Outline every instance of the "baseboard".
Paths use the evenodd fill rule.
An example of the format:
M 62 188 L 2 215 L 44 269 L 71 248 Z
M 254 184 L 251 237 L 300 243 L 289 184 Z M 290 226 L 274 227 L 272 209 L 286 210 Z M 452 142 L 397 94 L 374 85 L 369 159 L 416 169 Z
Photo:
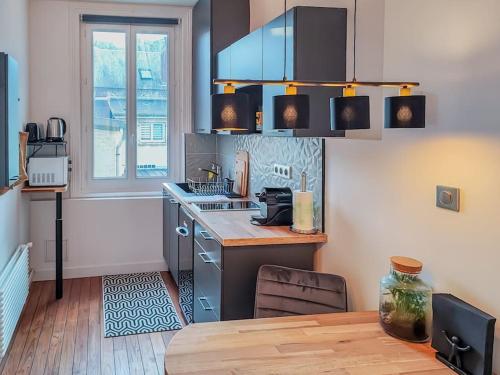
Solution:
M 84 266 L 78 267 L 79 266 L 65 267 L 63 269 L 63 278 L 66 279 L 89 277 L 120 274 L 145 272 L 162 271 L 167 271 L 168 269 L 166 262 L 162 260 L 161 261 L 136 263 L 111 264 L 107 265 Z M 33 281 L 55 280 L 55 268 L 51 268 L 49 269 L 35 269 Z

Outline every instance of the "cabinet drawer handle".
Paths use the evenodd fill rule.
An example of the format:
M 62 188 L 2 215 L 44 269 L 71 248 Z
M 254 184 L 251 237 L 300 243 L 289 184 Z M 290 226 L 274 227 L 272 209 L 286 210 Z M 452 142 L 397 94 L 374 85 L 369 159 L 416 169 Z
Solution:
M 209 234 L 207 231 L 200 231 L 200 234 L 203 239 L 208 240 L 213 240 L 215 239 L 211 236 Z
M 207 300 L 207 298 L 203 297 L 199 297 L 198 300 L 204 311 L 213 311 L 213 309 L 210 305 Z
M 176 229 L 176 233 L 180 236 L 184 237 L 188 237 L 189 235 L 189 231 L 187 227 L 177 227 Z
M 171 199 L 169 200 L 171 204 L 177 204 L 178 203 L 175 199 Z
M 214 263 L 214 261 L 207 255 L 209 254 L 203 253 L 198 253 L 199 257 L 203 260 L 203 262 L 208 264 L 210 263 Z

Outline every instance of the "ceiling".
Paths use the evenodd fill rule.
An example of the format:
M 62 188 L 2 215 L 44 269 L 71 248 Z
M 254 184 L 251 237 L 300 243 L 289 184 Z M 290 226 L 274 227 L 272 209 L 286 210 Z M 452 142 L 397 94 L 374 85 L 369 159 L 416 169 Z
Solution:
M 105 2 L 122 3 L 145 4 L 156 4 L 167 5 L 188 6 L 192 6 L 196 4 L 198 0 L 88 0 L 86 1 L 99 2 Z

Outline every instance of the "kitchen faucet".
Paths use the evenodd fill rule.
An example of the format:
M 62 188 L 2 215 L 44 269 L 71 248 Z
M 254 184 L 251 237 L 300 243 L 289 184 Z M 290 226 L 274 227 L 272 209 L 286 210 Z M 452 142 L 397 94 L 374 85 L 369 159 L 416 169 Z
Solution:
M 211 180 L 211 174 L 212 174 L 216 176 L 216 181 L 219 182 L 221 181 L 222 169 L 221 165 L 218 164 L 214 162 L 212 162 L 211 165 L 211 169 L 199 168 L 199 171 L 203 171 L 208 173 L 208 179 Z

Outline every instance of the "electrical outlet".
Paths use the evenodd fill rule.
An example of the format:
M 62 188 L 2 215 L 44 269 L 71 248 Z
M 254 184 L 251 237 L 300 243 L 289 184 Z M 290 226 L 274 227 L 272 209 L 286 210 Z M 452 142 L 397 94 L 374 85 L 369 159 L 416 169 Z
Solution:
M 281 177 L 287 179 L 291 179 L 292 177 L 292 173 L 291 166 L 287 166 L 278 164 L 274 164 L 273 167 L 273 174 Z
M 442 186 L 437 186 L 436 193 L 436 206 L 442 208 L 458 212 L 460 211 L 460 189 L 452 187 Z
M 46 240 L 45 243 L 45 256 L 44 261 L 47 263 L 51 263 L 55 262 L 55 251 L 56 245 L 54 240 Z M 66 262 L 68 261 L 68 240 L 64 240 L 63 243 L 63 261 Z

